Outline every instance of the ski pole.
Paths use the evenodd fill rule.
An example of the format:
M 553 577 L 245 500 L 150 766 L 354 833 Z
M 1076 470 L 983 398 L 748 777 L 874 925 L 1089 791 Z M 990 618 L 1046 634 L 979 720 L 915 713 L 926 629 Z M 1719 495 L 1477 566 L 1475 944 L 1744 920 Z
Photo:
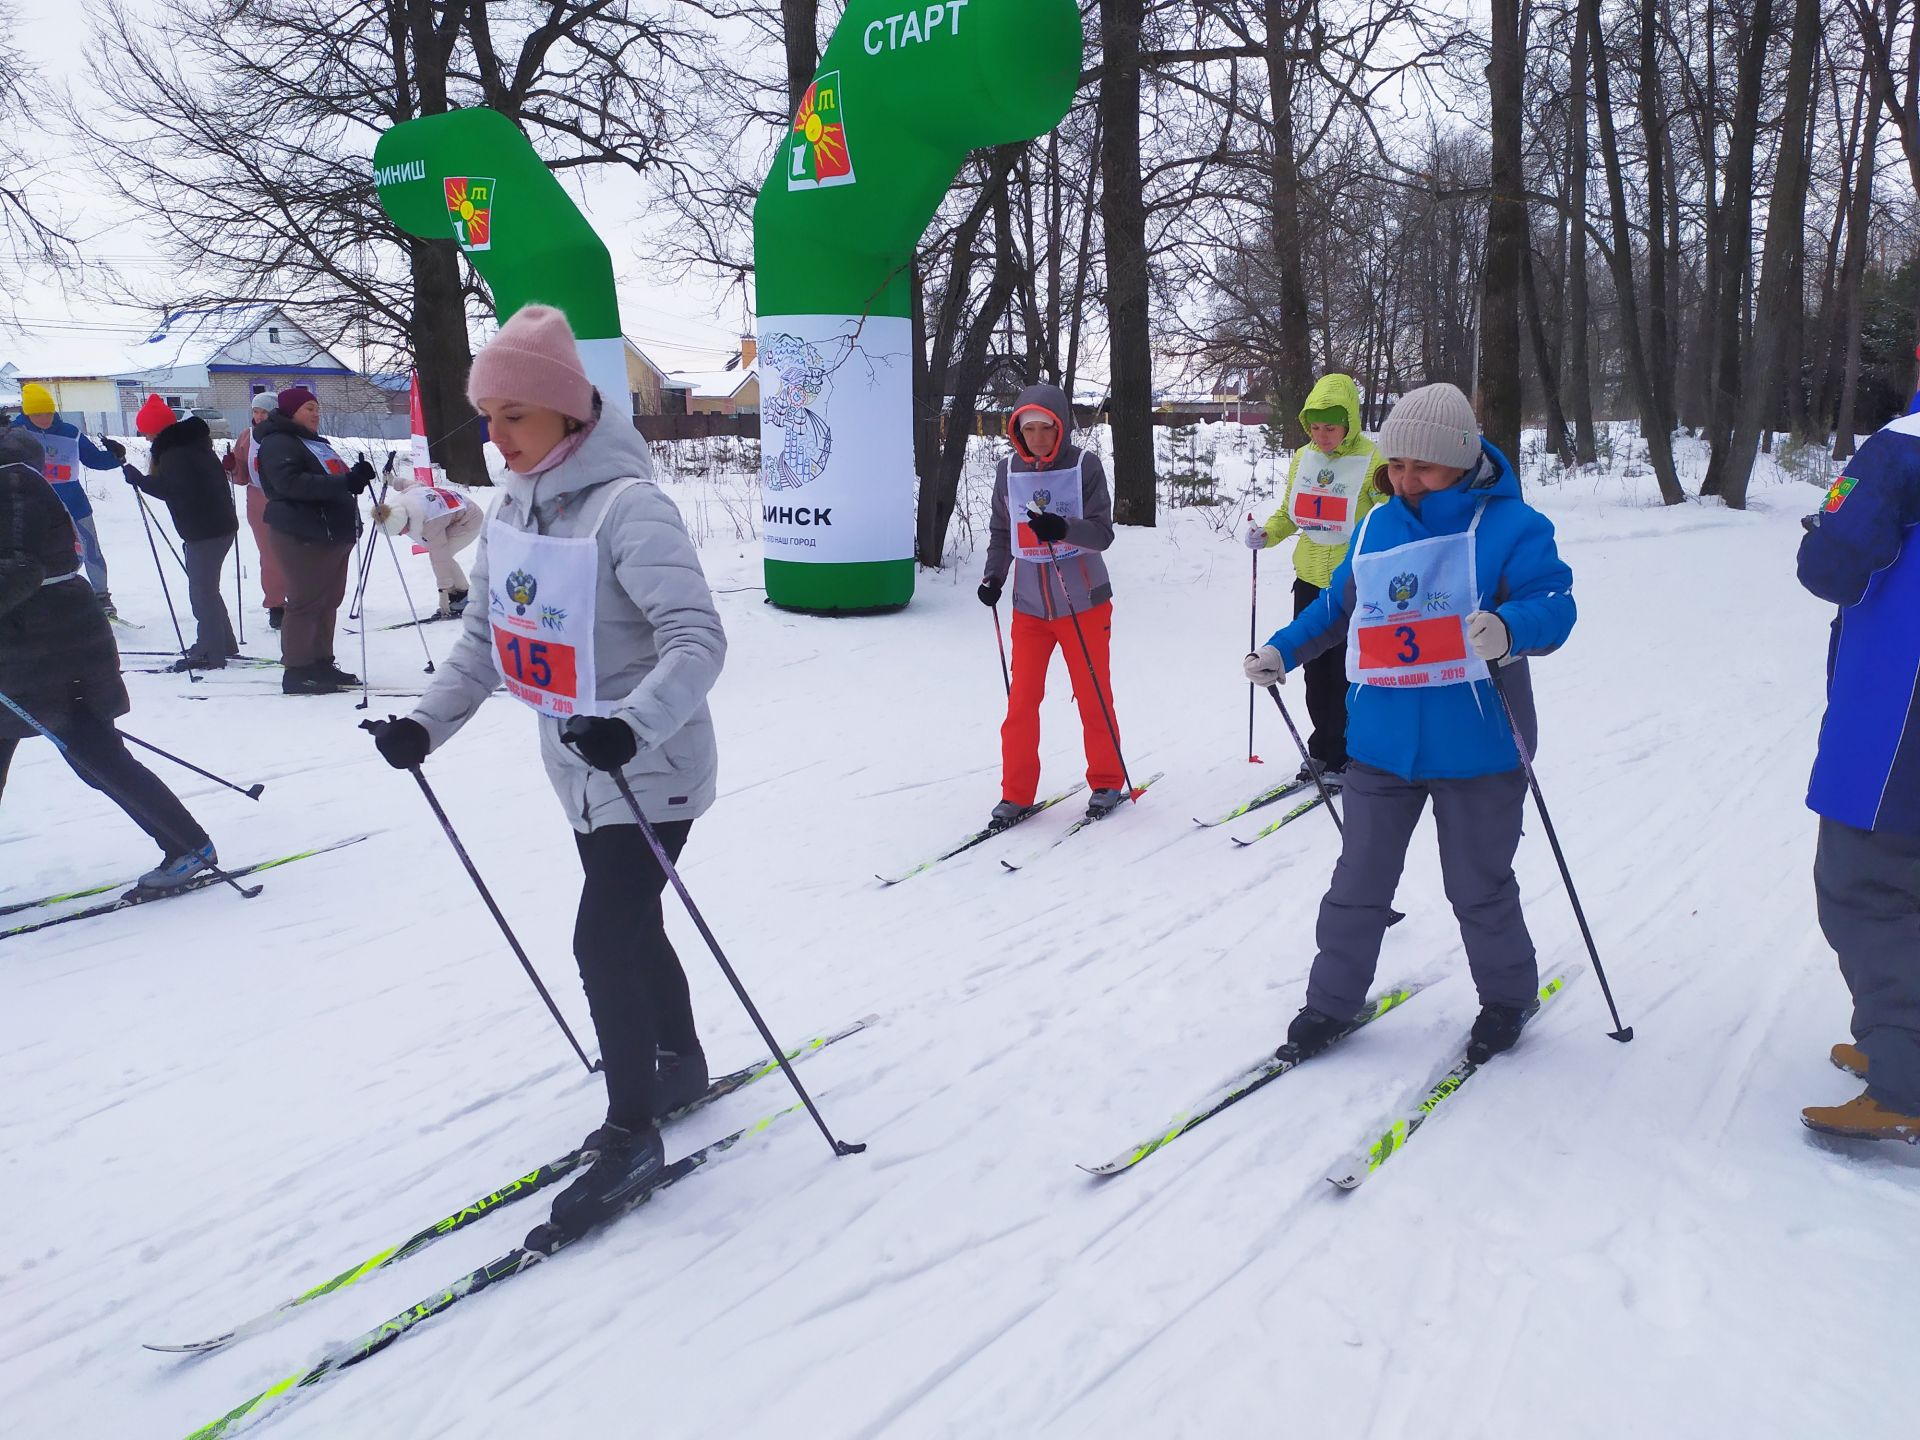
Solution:
M 404 567 L 399 559 L 392 535 L 382 530 L 391 557 L 396 568 L 412 620 L 412 626 L 421 644 L 426 661 L 425 673 L 434 674 L 436 668 L 404 573 Z M 364 617 L 362 623 L 363 644 L 368 626 Z
M 1090 652 L 1078 615 L 1062 579 L 1061 593 L 1087 665 L 1090 680 L 1122 770 L 1129 800 L 1137 804 L 1138 796 L 1132 784 L 1120 745 L 1117 728 L 1093 665 Z M 1058 558 L 1052 541 L 1045 541 L 1054 575 L 1058 576 Z
M 357 548 L 357 567 L 353 601 L 349 607 L 348 620 L 362 619 L 362 608 L 373 552 L 377 542 L 375 531 L 369 529 L 364 549 Z M 390 484 L 393 456 L 389 453 L 387 468 L 382 473 L 382 483 L 380 493 L 375 498 L 375 508 L 383 503 Z M 363 451 L 360 458 L 366 459 Z
M 265 788 L 263 783 L 256 783 L 250 787 L 242 787 L 161 748 L 122 731 L 118 732 L 123 740 L 162 757 L 192 772 L 257 801 Z
M 1632 1041 L 1634 1033 L 1632 1027 L 1623 1025 L 1608 983 L 1601 960 L 1540 786 L 1530 754 L 1500 676 L 1500 667 L 1496 665 L 1489 668 L 1493 687 L 1499 700 L 1580 930 L 1615 1026 L 1608 1037 L 1622 1043 Z
M 236 606 L 237 630 L 236 643 L 244 646 L 245 640 L 244 615 L 245 611 L 244 594 L 244 576 L 241 543 L 236 529 L 234 540 L 234 550 L 236 585 Z
M 1001 665 L 1003 673 L 1003 683 L 1009 698 L 1011 693 L 1010 674 L 1004 636 L 997 604 L 992 609 Z
M 1249 653 L 1258 648 L 1257 631 L 1258 565 L 1260 551 L 1256 549 L 1250 552 L 1252 565 L 1249 628 Z M 1255 698 L 1250 687 L 1248 694 L 1248 762 L 1254 764 L 1262 764 L 1262 760 L 1255 752 Z M 1254 516 L 1250 511 L 1246 517 L 1249 524 L 1254 523 Z
M 1326 783 L 1321 766 L 1313 761 L 1306 745 L 1282 698 L 1278 684 L 1273 684 L 1266 687 L 1278 708 L 1288 731 L 1296 745 L 1306 768 L 1313 777 L 1327 811 L 1340 833 L 1344 836 L 1344 828 L 1333 802 L 1332 792 Z
M 66 742 L 45 726 L 6 694 L 0 692 L 0 704 L 53 744 L 70 765 L 123 808 L 129 814 L 158 830 L 167 830 L 144 807 L 133 803 L 114 789 L 94 768 L 73 752 Z M 245 898 L 250 899 L 262 893 L 263 885 L 242 886 L 234 876 L 210 864 L 207 869 Z
M 835 1137 L 786 1057 L 786 1053 L 773 1035 L 694 901 L 672 860 L 645 816 L 623 773 L 616 770 L 609 772 L 648 844 L 658 864 L 675 889 L 696 926 L 769 1049 L 837 1157 L 866 1151 L 866 1142 L 845 1142 Z
M 489 890 L 419 766 L 408 767 L 448 840 L 499 928 L 558 1026 L 590 1074 L 599 1070 L 600 1065 L 589 1060 Z M 389 717 L 389 722 L 362 721 L 360 728 L 377 736 L 394 717 Z
M 144 495 L 137 487 L 133 487 L 143 518 L 143 522 L 169 613 L 183 659 L 189 658 L 189 654 L 174 606 L 154 536 L 155 527 Z M 187 672 L 190 683 L 201 683 L 201 678 L 190 664 Z

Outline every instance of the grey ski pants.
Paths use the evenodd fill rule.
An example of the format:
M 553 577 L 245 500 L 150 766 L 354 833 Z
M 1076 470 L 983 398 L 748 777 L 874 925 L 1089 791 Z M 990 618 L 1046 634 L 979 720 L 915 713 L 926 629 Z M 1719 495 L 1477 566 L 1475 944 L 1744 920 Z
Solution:
M 1920 838 L 1860 830 L 1827 818 L 1821 819 L 1814 873 L 1818 918 L 1823 933 L 1837 954 L 1840 969 L 1854 1000 L 1851 1031 L 1868 1060 L 1870 1097 L 1886 1108 L 1908 1115 L 1920 1114 Z
M 1535 950 L 1526 926 L 1512 864 L 1521 833 L 1527 787 L 1522 770 L 1465 779 L 1410 781 L 1355 761 L 1347 769 L 1343 798 L 1344 844 L 1318 917 L 1318 952 L 1308 981 L 1307 1005 L 1343 1020 L 1359 1014 L 1371 984 L 1411 836 L 1429 799 L 1433 802 L 1444 887 L 1459 924 L 1480 1001 L 1531 1007 L 1539 985 Z
M 198 630 L 191 652 L 199 658 L 210 661 L 223 661 L 238 649 L 221 589 L 225 560 L 234 543 L 234 537 L 230 535 L 204 540 L 184 541 L 182 547 L 188 578 L 189 605 Z

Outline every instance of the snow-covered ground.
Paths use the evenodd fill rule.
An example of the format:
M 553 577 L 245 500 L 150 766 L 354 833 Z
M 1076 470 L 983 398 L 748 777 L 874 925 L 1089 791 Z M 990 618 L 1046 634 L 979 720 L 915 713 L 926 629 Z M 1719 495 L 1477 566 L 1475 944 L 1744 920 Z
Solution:
M 1583 978 L 1368 1186 L 1347 1196 L 1321 1177 L 1458 1043 L 1476 1006 L 1426 827 L 1416 839 L 1380 973 L 1438 982 L 1396 1014 L 1109 1183 L 1081 1173 L 1277 1042 L 1301 995 L 1334 829 L 1316 816 L 1244 852 L 1188 817 L 1222 810 L 1296 763 L 1275 715 L 1259 713 L 1261 768 L 1245 763 L 1247 552 L 1200 507 L 1116 542 L 1115 690 L 1132 774 L 1167 773 L 1139 806 L 1013 875 L 1001 869 L 1067 826 L 1068 808 L 893 890 L 872 880 L 957 838 L 996 800 L 999 667 L 973 560 L 922 580 L 906 614 L 833 623 L 766 607 L 755 546 L 713 523 L 704 555 L 733 644 L 713 706 L 722 737 L 722 799 L 687 848 L 685 878 L 778 1032 L 788 1040 L 877 1011 L 882 1022 L 801 1068 L 835 1128 L 870 1151 L 836 1160 L 802 1117 L 789 1118 L 600 1236 L 420 1329 L 267 1421 L 286 1440 L 541 1436 L 1315 1436 L 1418 1440 L 1490 1437 L 1908 1437 L 1920 1175 L 1896 1155 L 1835 1153 L 1808 1142 L 1796 1109 L 1854 1093 L 1825 1052 L 1846 1034 L 1847 996 L 1813 921 L 1804 780 L 1821 709 L 1826 610 L 1793 582 L 1797 522 L 1819 492 L 1769 472 L 1747 513 L 1653 504 L 1651 478 L 1613 470 L 1529 490 L 1556 521 L 1582 609 L 1572 643 L 1535 669 L 1543 721 L 1542 778 L 1635 1042 L 1612 1044 L 1599 987 Z M 236 864 L 370 831 L 366 842 L 274 872 L 252 902 L 219 889 L 2 943 L 0 1427 L 8 1436 L 172 1440 L 519 1240 L 545 1203 L 512 1208 L 220 1355 L 182 1362 L 139 1347 L 211 1334 L 339 1271 L 574 1142 L 599 1118 L 599 1096 L 538 1004 L 411 783 L 375 756 L 350 697 L 282 699 L 270 672 L 229 671 L 203 682 L 135 674 L 129 731 L 267 791 L 258 805 L 160 764 Z M 568 832 L 534 755 L 531 718 L 499 698 L 427 771 L 574 1026 L 591 1033 L 568 948 L 578 875 Z M 36 742 L 23 746 L 0 812 L 0 903 L 135 873 L 152 859 L 146 840 Z M 171 636 L 130 496 L 112 483 L 100 511 L 128 648 L 169 649 Z M 685 917 L 669 906 L 715 1067 L 751 1060 L 756 1037 Z M 1530 824 L 1519 873 L 1546 965 L 1582 966 L 1584 954 L 1542 834 Z M 669 1133 L 677 1154 L 788 1102 L 769 1080 Z M 1077 778 L 1077 728 L 1060 671 L 1045 707 L 1047 782 Z M 404 630 L 371 636 L 376 683 L 418 689 L 420 641 Z M 384 557 L 369 599 L 375 624 L 406 614 Z M 1286 565 L 1268 557 L 1262 630 L 1286 611 Z M 1219 486 L 1233 503 L 1266 457 L 1242 454 Z M 269 653 L 252 608 L 248 651 Z

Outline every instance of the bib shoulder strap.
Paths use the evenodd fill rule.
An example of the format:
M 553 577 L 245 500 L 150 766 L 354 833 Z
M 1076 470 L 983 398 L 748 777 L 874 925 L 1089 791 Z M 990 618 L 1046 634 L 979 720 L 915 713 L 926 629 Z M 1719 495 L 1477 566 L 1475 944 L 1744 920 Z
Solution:
M 606 499 L 600 507 L 592 526 L 588 531 L 586 537 L 596 539 L 610 512 L 621 496 L 633 487 L 647 482 L 642 477 L 627 477 L 605 485 Z

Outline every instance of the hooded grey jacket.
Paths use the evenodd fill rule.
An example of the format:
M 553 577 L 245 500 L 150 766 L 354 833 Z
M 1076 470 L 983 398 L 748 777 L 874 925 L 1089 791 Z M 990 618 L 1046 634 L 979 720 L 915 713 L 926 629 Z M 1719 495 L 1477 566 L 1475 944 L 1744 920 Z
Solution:
M 623 419 L 595 423 L 577 450 L 552 470 L 533 476 L 509 475 L 490 521 L 554 537 L 584 537 L 599 514 L 594 492 L 619 479 L 641 477 L 615 500 L 598 532 L 599 562 L 594 640 L 598 700 L 619 702 L 613 714 L 635 729 L 641 749 L 623 773 L 651 823 L 691 819 L 709 808 L 715 795 L 718 750 L 706 698 L 722 669 L 727 641 L 697 556 L 675 504 L 654 485 L 651 457 L 643 438 Z M 463 726 L 501 683 L 494 659 L 489 612 L 492 598 L 487 539 L 484 532 L 470 574 L 475 601 L 466 611 L 459 637 L 412 717 L 425 727 L 436 750 Z M 593 769 L 560 739 L 561 720 L 539 716 L 540 747 L 549 777 L 574 828 L 581 831 L 633 821 L 612 777 Z
M 990 537 L 984 578 L 989 582 L 1004 582 L 1010 567 L 1014 568 L 1013 609 L 1045 619 L 1064 618 L 1069 608 L 1078 613 L 1105 603 L 1112 599 L 1112 587 L 1101 555 L 1114 541 L 1111 494 L 1099 455 L 1072 444 L 1073 420 L 1067 397 L 1058 387 L 1043 384 L 1027 387 L 1017 399 L 1012 430 L 1014 454 L 1000 463 L 992 493 Z M 1070 519 L 1065 542 L 1082 551 L 1057 563 L 1014 561 L 1008 498 L 1008 473 L 1072 468 L 1081 464 L 1082 518 Z M 1051 413 L 1060 427 L 1060 452 L 1050 461 L 1042 464 L 1026 453 L 1016 425 L 1021 409 L 1038 406 Z

